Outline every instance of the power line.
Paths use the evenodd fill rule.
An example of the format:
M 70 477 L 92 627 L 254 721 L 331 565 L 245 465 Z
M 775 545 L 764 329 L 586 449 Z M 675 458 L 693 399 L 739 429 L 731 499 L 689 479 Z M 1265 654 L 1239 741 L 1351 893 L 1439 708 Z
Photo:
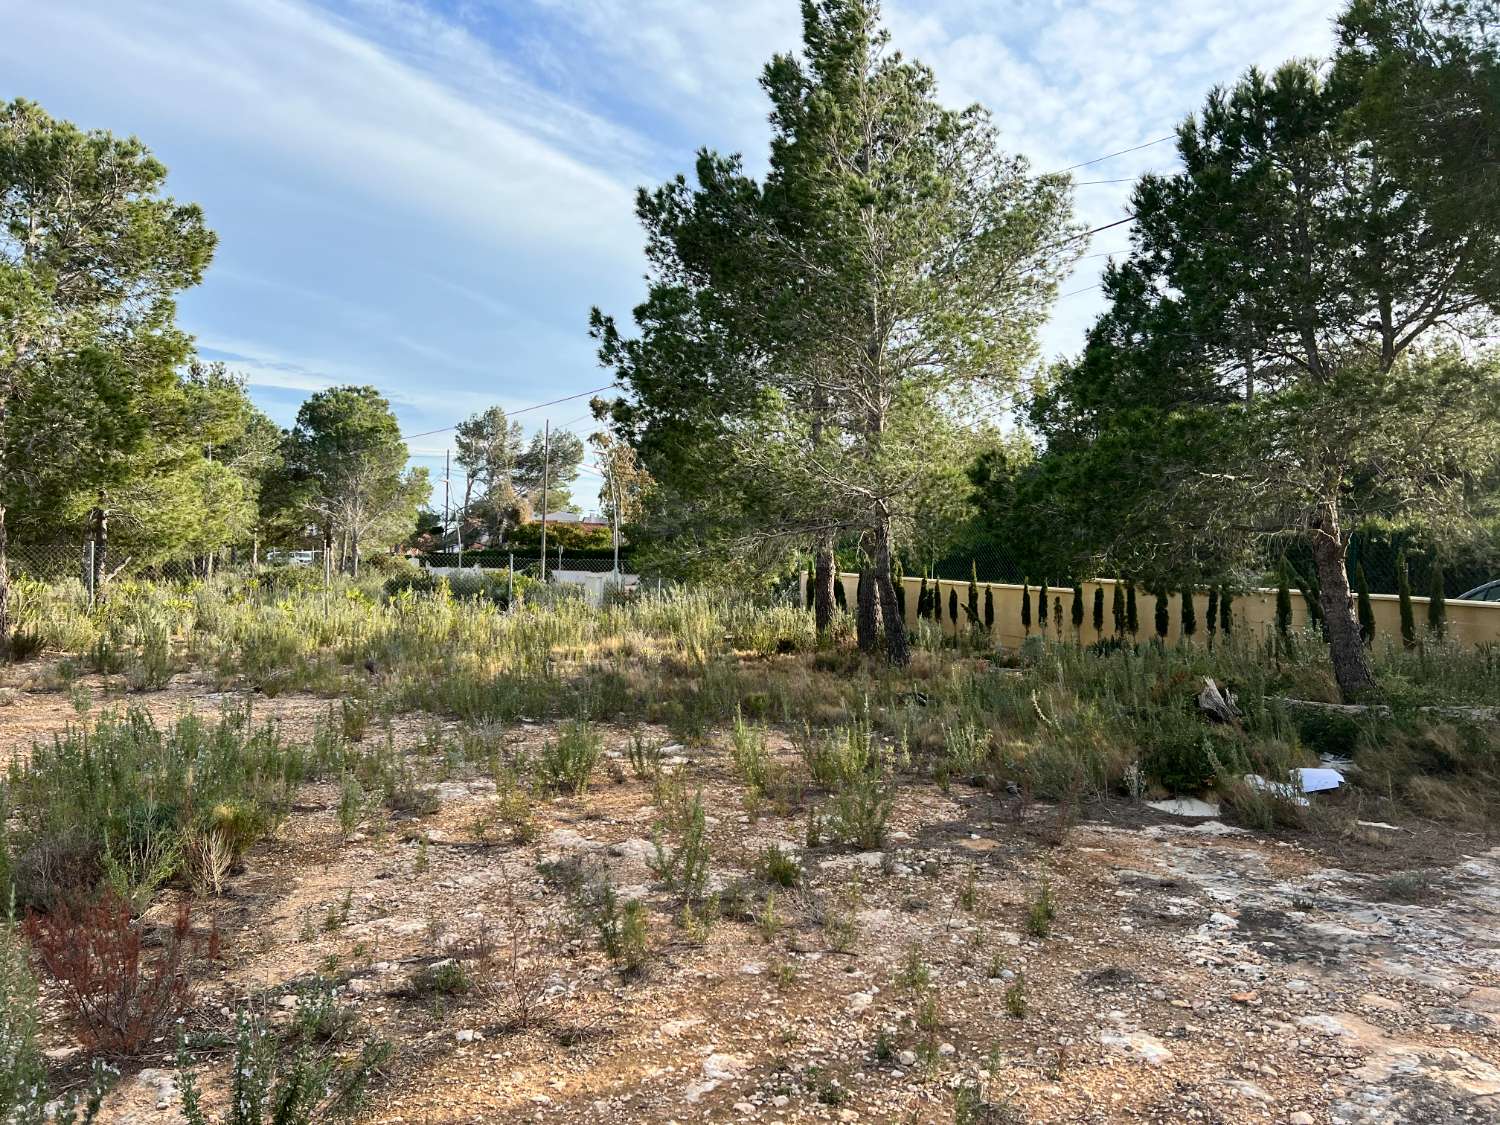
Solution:
M 1133 182 L 1139 177 L 1133 176 L 1125 177 L 1087 181 L 1076 181 L 1073 186 L 1077 187 L 1082 186 L 1092 186 Z
M 1099 282 L 1079 289 L 1076 289 L 1059 295 L 1057 299 L 1059 300 L 1100 288 L 1103 282 Z
M 1115 157 L 1142 150 L 1174 139 L 1176 134 L 1170 134 L 1142 144 L 1120 150 L 1066 167 L 1047 174 L 1052 175 L 1059 174 L 1100 163 Z
M 620 386 L 615 381 L 601 387 L 546 402 L 536 404 L 519 409 L 507 412 L 507 418 L 571 401 L 608 390 Z M 416 434 L 402 435 L 404 441 L 446 432 L 456 429 L 459 423 Z

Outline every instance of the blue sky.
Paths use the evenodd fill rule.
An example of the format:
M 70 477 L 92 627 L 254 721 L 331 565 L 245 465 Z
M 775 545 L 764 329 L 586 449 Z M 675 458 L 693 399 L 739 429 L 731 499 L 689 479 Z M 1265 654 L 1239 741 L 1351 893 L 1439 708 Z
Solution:
M 180 318 L 206 357 L 223 359 L 249 379 L 254 399 L 284 425 L 309 391 L 344 382 L 372 383 L 389 397 L 408 434 L 435 429 L 495 402 L 511 410 L 605 384 L 585 328 L 591 304 L 624 318 L 643 290 L 641 239 L 632 214 L 633 189 L 688 169 L 699 145 L 743 153 L 757 170 L 766 148 L 765 102 L 755 80 L 770 54 L 798 44 L 798 3 L 784 0 L 0 0 L 0 97 L 26 96 L 81 125 L 140 135 L 171 168 L 171 193 L 202 204 L 221 244 L 205 284 L 182 298 Z M 1056 169 L 1165 136 L 1211 87 L 1250 66 L 1328 50 L 1332 0 L 1239 0 L 887 0 L 885 11 L 898 47 L 935 67 L 945 101 L 988 105 L 1009 148 L 1028 154 L 1039 170 Z M 1047 355 L 1075 351 L 1100 302 L 1093 285 L 1108 253 L 1128 245 L 1128 226 L 1098 236 L 1042 338 Z M 1172 145 L 1161 144 L 1077 171 L 1079 181 L 1114 180 L 1172 165 Z M 1079 217 L 1093 227 L 1122 216 L 1130 185 L 1125 181 L 1079 187 Z M 545 419 L 588 433 L 585 399 L 522 415 L 529 427 Z M 445 433 L 412 441 L 416 461 L 440 469 Z

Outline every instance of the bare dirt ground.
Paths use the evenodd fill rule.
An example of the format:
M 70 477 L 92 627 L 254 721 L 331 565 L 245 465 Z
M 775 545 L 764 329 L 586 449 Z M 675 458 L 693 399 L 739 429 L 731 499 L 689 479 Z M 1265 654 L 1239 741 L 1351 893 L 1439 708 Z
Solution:
M 378 809 L 346 840 L 336 818 L 337 787 L 309 785 L 275 838 L 258 846 L 212 909 L 225 940 L 221 962 L 201 985 L 190 1027 L 226 1029 L 233 1007 L 250 1001 L 284 1021 L 296 989 L 322 973 L 365 1031 L 399 1044 L 363 1120 L 376 1123 L 806 1121 L 953 1122 L 957 1099 L 976 1122 L 1500 1122 L 1500 847 L 1425 825 L 1371 826 L 1341 849 L 1322 837 L 1265 838 L 1213 820 L 1184 820 L 1121 804 L 1085 810 L 1076 818 L 969 787 L 902 781 L 883 851 L 805 847 L 808 803 L 750 817 L 724 745 L 666 749 L 666 767 L 704 795 L 715 884 L 752 887 L 746 906 L 698 935 L 679 925 L 680 904 L 653 873 L 654 789 L 624 764 L 629 731 L 607 730 L 607 754 L 586 794 L 537 803 L 534 839 L 520 844 L 495 823 L 496 787 L 478 774 L 437 781 L 437 811 L 403 818 Z M 648 906 L 650 954 L 642 974 L 623 978 L 576 919 L 563 876 L 574 860 Z M 169 1044 L 112 1094 L 104 1121 L 177 1124 Z M 0 758 L 78 719 L 69 697 L 15 688 L 0 712 Z M 799 856 L 806 873 L 799 887 L 777 890 L 769 918 L 756 858 L 772 842 Z M 130 699 L 163 718 L 220 705 L 203 686 L 181 681 L 169 691 Z M 418 994 L 412 974 L 451 957 L 467 965 L 475 987 L 459 995 Z M 289 735 L 327 710 L 327 700 L 292 697 L 256 703 L 257 716 L 286 721 Z M 1027 927 L 1044 883 L 1057 908 L 1046 937 Z M 67 1056 L 68 1031 L 54 1005 L 48 1022 L 55 1058 Z M 523 724 L 510 733 L 515 746 L 540 743 L 547 729 Z M 421 717 L 397 723 L 398 746 L 415 745 Z M 789 771 L 797 766 L 791 746 L 775 735 L 771 744 Z M 211 1074 L 226 1054 L 204 1053 Z

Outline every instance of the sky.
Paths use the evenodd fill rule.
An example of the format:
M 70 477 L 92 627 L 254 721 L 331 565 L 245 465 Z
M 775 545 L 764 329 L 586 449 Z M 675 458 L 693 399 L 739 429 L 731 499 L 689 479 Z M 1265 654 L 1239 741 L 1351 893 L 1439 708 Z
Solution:
M 699 147 L 743 153 L 752 173 L 763 170 L 768 132 L 758 75 L 770 56 L 799 44 L 797 0 L 50 0 L 0 0 L 0 98 L 27 97 L 81 126 L 140 136 L 169 168 L 169 193 L 200 204 L 221 242 L 205 283 L 181 297 L 179 319 L 205 355 L 246 376 L 254 401 L 285 426 L 309 392 L 341 383 L 373 384 L 392 402 L 417 462 L 440 474 L 452 431 L 429 433 L 495 403 L 513 411 L 607 385 L 586 329 L 593 305 L 624 321 L 644 292 L 643 240 L 633 214 L 634 189 L 689 170 Z M 1133 176 L 1174 166 L 1171 132 L 1215 84 L 1231 81 L 1248 67 L 1328 52 L 1337 2 L 1322 0 L 885 0 L 884 13 L 897 48 L 935 68 L 944 102 L 991 109 L 1006 147 L 1048 172 L 1142 145 L 1138 150 L 1076 169 L 1078 218 L 1093 228 L 1124 216 Z M 1074 353 L 1100 306 L 1098 272 L 1129 241 L 1128 224 L 1099 234 L 1067 283 L 1040 341 L 1046 357 Z M 551 424 L 589 433 L 586 397 L 518 415 L 529 429 Z M 597 482 L 586 476 L 575 493 L 588 507 Z

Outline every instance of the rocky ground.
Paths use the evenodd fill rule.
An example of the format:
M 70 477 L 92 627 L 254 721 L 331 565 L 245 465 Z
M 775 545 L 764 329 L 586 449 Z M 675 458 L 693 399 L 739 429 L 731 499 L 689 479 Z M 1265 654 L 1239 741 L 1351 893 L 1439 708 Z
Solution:
M 284 1023 L 299 988 L 329 980 L 356 1036 L 379 1035 L 399 1045 L 364 1118 L 371 1122 L 808 1121 L 1450 1123 L 1500 1120 L 1500 848 L 1420 824 L 1362 823 L 1353 834 L 1255 835 L 1214 819 L 1180 818 L 1121 803 L 1069 815 L 969 787 L 903 781 L 882 851 L 806 847 L 806 822 L 817 793 L 750 815 L 725 747 L 664 747 L 664 770 L 706 803 L 712 882 L 730 902 L 715 925 L 683 925 L 681 902 L 656 876 L 654 834 L 670 848 L 678 834 L 661 830 L 663 788 L 633 775 L 625 758 L 631 732 L 614 730 L 588 792 L 538 803 L 525 841 L 499 815 L 495 783 L 475 773 L 435 781 L 436 808 L 414 816 L 374 809 L 347 839 L 337 823 L 335 787 L 309 787 L 277 837 L 257 847 L 221 898 L 196 909 L 217 915 L 223 955 L 201 985 L 190 1028 L 225 1030 L 232 1008 L 250 1001 Z M 607 873 L 621 896 L 647 905 L 648 953 L 640 973 L 621 975 L 578 915 L 573 887 Z M 179 1123 L 168 1044 L 111 1095 L 104 1121 Z M 35 733 L 68 718 L 66 697 L 21 697 L 0 711 L 0 728 Z M 774 892 L 756 870 L 768 844 L 798 856 L 805 877 Z M 326 710 L 326 701 L 287 699 L 267 705 L 293 724 Z M 51 1005 L 52 1057 L 67 1068 L 69 1030 Z M 462 965 L 463 989 L 432 988 L 433 966 Z M 227 1057 L 222 1048 L 202 1052 L 211 1098 Z M 548 731 L 528 724 L 511 732 L 513 750 L 539 744 Z M 772 745 L 789 772 L 798 768 L 792 747 L 773 735 Z M 414 718 L 397 729 L 408 747 L 429 727 Z M 1036 915 L 1044 887 L 1056 910 L 1048 925 Z M 184 704 L 179 692 L 150 698 L 162 709 Z

